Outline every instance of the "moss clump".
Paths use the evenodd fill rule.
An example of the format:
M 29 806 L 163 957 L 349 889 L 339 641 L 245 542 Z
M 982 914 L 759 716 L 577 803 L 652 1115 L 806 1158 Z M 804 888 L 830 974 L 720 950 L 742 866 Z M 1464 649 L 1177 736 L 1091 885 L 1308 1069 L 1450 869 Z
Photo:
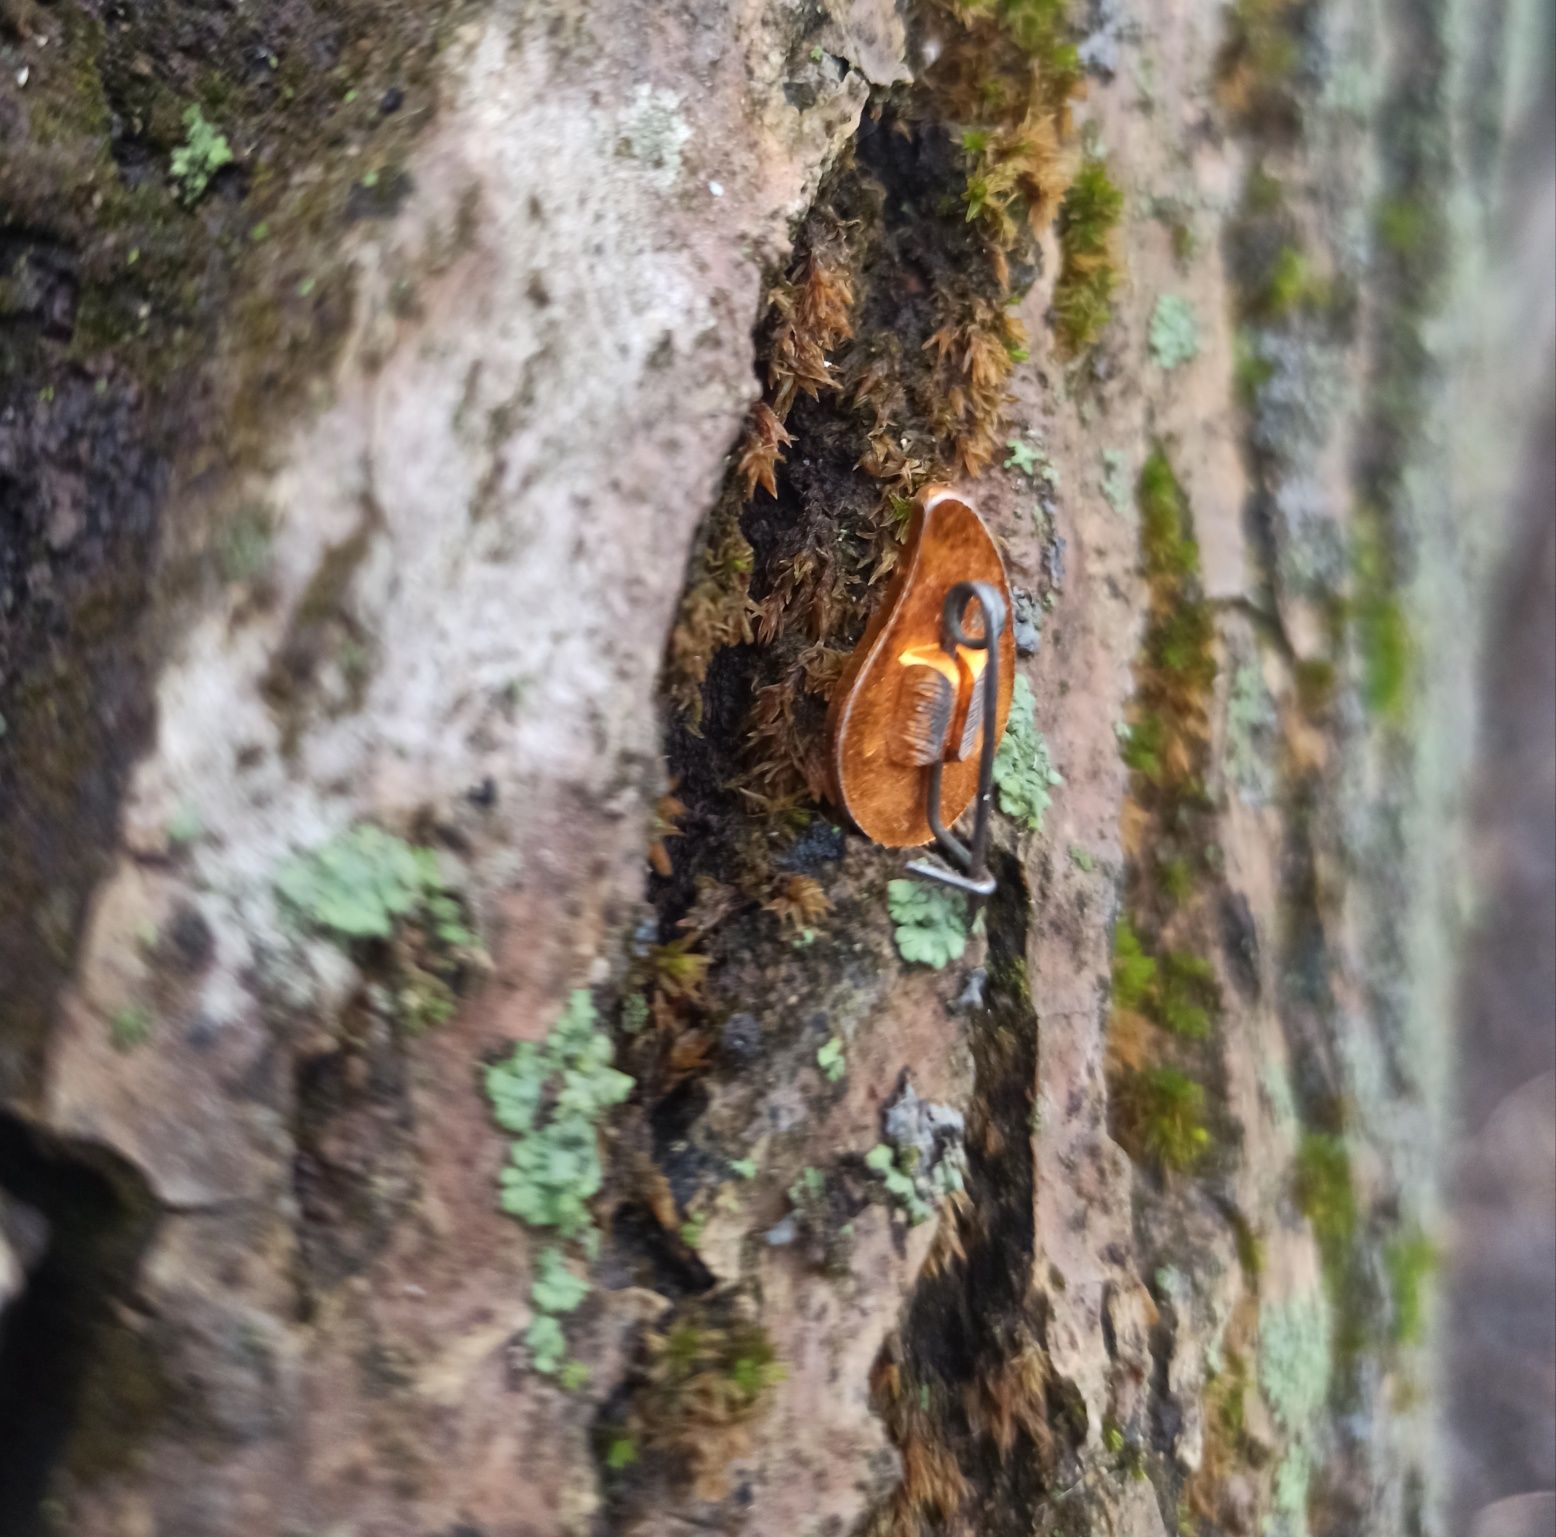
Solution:
M 1150 614 L 1141 655 L 1136 665 L 1137 687 L 1130 732 L 1123 750 L 1126 762 L 1170 804 L 1196 801 L 1200 797 L 1209 748 L 1208 695 L 1216 674 L 1214 619 L 1199 587 L 1199 553 L 1187 500 L 1164 450 L 1158 445 L 1144 461 L 1138 483 L 1141 563 L 1150 588 Z
M 1051 90 L 1070 90 L 1080 79 L 1079 53 L 1069 33 L 1069 0 L 972 0 L 972 8 L 994 8 L 1013 39 L 1042 68 Z
M 1194 872 L 1188 860 L 1179 854 L 1168 857 L 1159 857 L 1157 863 L 1158 875 L 1162 893 L 1170 904 L 1175 907 L 1183 905 L 1192 894 L 1194 883 Z
M 1072 356 L 1095 344 L 1111 317 L 1111 301 L 1119 279 L 1113 237 L 1122 212 L 1123 194 L 1110 177 L 1104 160 L 1092 156 L 1083 163 L 1067 193 L 1058 215 L 1058 232 L 1063 260 L 1052 304 L 1062 345 Z
M 1113 972 L 1113 1008 L 1143 1015 L 1173 1035 L 1192 1040 L 1207 1039 L 1220 1007 L 1219 988 L 1211 962 L 1186 950 L 1171 950 L 1159 958 L 1151 952 L 1131 921 L 1123 917 L 1115 929 Z
M 1158 1022 L 1172 1033 L 1189 1039 L 1202 1040 L 1209 1036 L 1212 1024 L 1220 1006 L 1219 987 L 1211 963 L 1203 957 L 1184 951 L 1170 951 L 1163 957 Z
M 1254 314 L 1272 323 L 1284 320 L 1303 310 L 1326 308 L 1333 299 L 1330 283 L 1314 271 L 1306 255 L 1293 243 L 1282 244 L 1271 264 L 1259 291 L 1254 300 Z
M 1246 124 L 1278 131 L 1293 131 L 1300 121 L 1302 103 L 1296 90 L 1303 54 L 1303 25 L 1308 7 L 1303 0 L 1236 0 L 1228 15 L 1226 34 L 1219 61 L 1220 93 L 1228 109 Z
M 965 130 L 961 144 L 968 157 L 968 172 L 964 196 L 967 221 L 980 221 L 993 243 L 1003 251 L 1015 246 L 1023 228 L 1036 228 L 1046 215 L 1059 174 L 1058 139 L 1041 119 L 1024 119 L 1020 123 Z
M 109 1039 L 115 1050 L 126 1053 L 145 1043 L 151 1036 L 153 1025 L 152 1015 L 142 1006 L 127 1006 L 115 1011 L 109 1022 Z
M 1385 1261 L 1392 1302 L 1391 1336 L 1395 1345 L 1410 1348 L 1421 1343 L 1425 1333 L 1427 1287 L 1438 1262 L 1437 1249 L 1422 1232 L 1416 1230 L 1394 1238 L 1385 1249 Z
M 1146 952 L 1139 936 L 1127 916 L 1120 916 L 1115 929 L 1112 976 L 1114 1008 L 1143 1013 L 1156 994 L 1158 981 L 1158 964 L 1154 957 Z
M 1187 500 L 1163 447 L 1156 445 L 1143 463 L 1137 486 L 1137 504 L 1141 515 L 1140 544 L 1142 565 L 1148 578 L 1161 582 L 1179 584 L 1199 573 L 1199 550 L 1193 535 Z
M 1205 1090 L 1199 1082 L 1172 1066 L 1126 1071 L 1114 1088 L 1120 1141 L 1135 1155 L 1165 1170 L 1184 1171 L 1192 1169 L 1206 1152 L 1212 1140 L 1205 1119 Z
M 1298 1205 L 1311 1224 L 1332 1280 L 1344 1273 L 1354 1247 L 1359 1221 L 1348 1150 L 1342 1137 L 1328 1132 L 1309 1132 L 1304 1135 L 1297 1153 L 1294 1177 L 1294 1193 Z
M 1414 644 L 1378 519 L 1359 513 L 1355 526 L 1352 551 L 1353 589 L 1347 612 L 1358 660 L 1362 697 L 1373 715 L 1387 724 L 1400 725 L 1407 717 L 1414 658 Z
M 746 1421 L 755 1413 L 766 1393 L 786 1376 L 768 1335 L 759 1323 L 736 1315 L 732 1301 L 722 1299 L 706 1305 L 689 1305 L 665 1329 L 652 1332 L 646 1340 L 646 1359 L 636 1391 L 629 1424 L 640 1446 L 678 1446 L 695 1454 L 697 1439 L 705 1433 Z
M 1377 208 L 1375 226 L 1377 243 L 1383 254 L 1393 262 L 1405 284 L 1412 304 L 1423 307 L 1432 301 L 1449 257 L 1450 237 L 1448 221 L 1435 200 L 1403 192 L 1395 192 L 1381 198 Z

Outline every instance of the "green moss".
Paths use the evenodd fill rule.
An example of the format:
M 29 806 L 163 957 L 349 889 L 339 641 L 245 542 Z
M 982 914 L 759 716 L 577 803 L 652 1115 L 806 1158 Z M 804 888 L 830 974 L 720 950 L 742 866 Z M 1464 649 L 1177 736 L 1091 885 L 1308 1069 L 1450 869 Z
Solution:
M 1336 672 L 1333 662 L 1320 658 L 1300 660 L 1295 666 L 1295 682 L 1299 701 L 1303 709 L 1309 713 L 1317 713 L 1327 708 L 1333 698 L 1336 682 Z
M 1113 972 L 1113 1000 L 1115 1008 L 1143 1014 L 1173 1034 L 1193 1040 L 1207 1039 L 1220 1007 L 1219 988 L 1212 965 L 1202 957 L 1182 950 L 1169 951 L 1159 958 L 1152 954 L 1128 918 L 1121 917 L 1115 929 Z
M 1391 1337 L 1396 1345 L 1410 1347 L 1421 1344 L 1425 1331 L 1427 1286 L 1438 1262 L 1435 1246 L 1418 1229 L 1391 1240 L 1384 1252 L 1392 1303 Z
M 651 1338 L 651 1359 L 638 1388 L 629 1426 L 621 1434 L 630 1435 L 636 1445 L 689 1443 L 712 1428 L 743 1422 L 750 1417 L 768 1391 L 786 1376 L 769 1336 L 759 1323 L 734 1315 L 723 1299 L 706 1305 L 688 1304 L 664 1334 Z
M 1190 862 L 1181 855 L 1173 855 L 1158 861 L 1158 875 L 1163 893 L 1173 906 L 1182 906 L 1193 892 L 1194 876 Z
M 1188 503 L 1165 451 L 1157 444 L 1143 463 L 1137 486 L 1137 503 L 1141 515 L 1140 542 L 1142 564 L 1147 576 L 1176 584 L 1199 572 L 1199 551 L 1193 536 Z
M 1220 1006 L 1219 988 L 1212 965 L 1204 957 L 1181 951 L 1170 951 L 1161 960 L 1162 983 L 1158 1018 L 1163 1027 L 1182 1037 L 1198 1040 L 1207 1039 Z
M 1326 1271 L 1334 1278 L 1342 1275 L 1354 1248 L 1358 1225 L 1358 1210 L 1351 1173 L 1349 1154 L 1342 1136 L 1324 1132 L 1307 1132 L 1302 1138 L 1295 1163 L 1294 1192 L 1297 1204 L 1309 1220 L 1325 1260 Z
M 109 1039 L 115 1050 L 122 1052 L 128 1052 L 143 1044 L 150 1038 L 153 1027 L 153 1020 L 149 1010 L 139 1006 L 126 1006 L 116 1011 L 109 1020 Z
M 1353 590 L 1347 613 L 1360 667 L 1362 695 L 1370 711 L 1384 723 L 1399 725 L 1407 716 L 1414 665 L 1414 641 L 1396 587 L 1393 566 L 1377 515 L 1360 511 L 1353 522 L 1352 556 Z
M 1127 916 L 1120 916 L 1115 928 L 1112 976 L 1114 1007 L 1135 1012 L 1144 1012 L 1150 1001 L 1155 997 L 1158 977 L 1158 964 L 1154 957 L 1146 952 L 1138 935 Z
M 1141 562 L 1150 587 L 1150 616 L 1136 668 L 1138 683 L 1133 728 L 1122 752 L 1127 763 L 1167 801 L 1188 806 L 1202 801 L 1209 742 L 1207 698 L 1217 672 L 1214 616 L 1199 587 L 1200 560 L 1187 499 L 1163 448 L 1156 444 L 1143 464 L 1137 485 Z
M 1306 8 L 1294 0 L 1235 0 L 1227 19 L 1227 30 L 1221 58 L 1221 73 L 1231 108 L 1248 123 L 1290 123 L 1300 107 L 1292 90 L 1301 60 L 1299 27 Z
M 996 17 L 1019 48 L 1037 64 L 1045 89 L 1057 98 L 1067 94 L 1081 78 L 1079 57 L 1071 32 L 1069 17 L 1069 0 L 963 0 L 963 9 L 970 13 L 983 13 Z
M 1275 366 L 1259 345 L 1259 334 L 1250 328 L 1240 327 L 1234 339 L 1233 383 L 1238 399 L 1250 410 L 1256 402 L 1260 393 L 1274 376 Z
M 1208 604 L 1201 600 L 1186 598 L 1174 608 L 1158 617 L 1147 632 L 1146 647 L 1148 658 L 1154 665 L 1184 684 L 1197 689 L 1207 688 L 1217 674 L 1213 646 L 1215 635 L 1214 618 Z
M 1294 245 L 1288 244 L 1281 247 L 1272 264 L 1257 304 L 1259 311 L 1270 320 L 1286 319 L 1301 309 L 1326 306 L 1330 299 L 1329 285 L 1314 274 L 1304 253 Z
M 1061 205 L 1057 225 L 1062 258 L 1061 272 L 1055 288 L 1053 307 L 1061 340 L 1069 353 L 1078 353 L 1095 344 L 1111 317 L 1111 303 L 1119 278 L 1113 251 L 1114 233 L 1123 209 L 1123 194 L 1110 177 L 1104 160 L 1093 156 L 1084 160 Z
M 1237 1213 L 1232 1220 L 1238 1260 L 1245 1280 L 1252 1287 L 1256 1287 L 1265 1270 L 1266 1257 L 1264 1242 L 1245 1217 Z M 1239 1397 L 1239 1410 L 1242 1402 Z
M 1209 1147 L 1211 1138 L 1205 1119 L 1205 1092 L 1201 1083 L 1172 1067 L 1154 1067 L 1123 1073 L 1115 1089 L 1119 1137 L 1132 1152 L 1163 1169 L 1186 1171 L 1193 1168 Z
M 1382 198 L 1378 205 L 1375 225 L 1378 242 L 1382 250 L 1404 266 L 1409 277 L 1419 275 L 1425 288 L 1430 289 L 1432 278 L 1444 264 L 1448 239 L 1446 222 L 1440 210 L 1421 198 L 1396 193 Z
M 1166 726 L 1161 716 L 1154 712 L 1145 712 L 1128 730 L 1128 734 L 1121 739 L 1121 755 L 1127 766 L 1149 780 L 1157 780 L 1163 772 L 1162 753 L 1166 738 Z

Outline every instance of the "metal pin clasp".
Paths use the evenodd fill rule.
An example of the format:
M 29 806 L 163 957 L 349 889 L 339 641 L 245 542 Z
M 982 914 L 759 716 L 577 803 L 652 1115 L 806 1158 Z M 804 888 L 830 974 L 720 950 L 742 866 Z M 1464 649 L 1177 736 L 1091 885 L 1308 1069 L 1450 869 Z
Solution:
M 995 723 L 1000 690 L 999 643 L 1008 616 L 1002 594 L 988 582 L 964 581 L 954 584 L 945 595 L 941 619 L 941 650 L 956 666 L 962 684 L 938 753 L 924 765 L 925 812 L 937 846 L 956 868 L 919 859 L 906 867 L 912 873 L 984 898 L 993 892 L 996 883 L 986 869 L 996 743 Z M 964 844 L 946 824 L 942 816 L 941 787 L 945 761 L 964 758 L 976 736 L 980 743 L 977 788 L 973 803 L 974 824 L 970 843 Z

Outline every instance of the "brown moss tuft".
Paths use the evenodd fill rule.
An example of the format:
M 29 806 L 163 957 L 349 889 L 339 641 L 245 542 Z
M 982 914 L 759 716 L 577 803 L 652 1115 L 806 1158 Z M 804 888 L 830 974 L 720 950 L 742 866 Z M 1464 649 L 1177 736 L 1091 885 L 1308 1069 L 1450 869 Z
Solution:
M 681 707 L 692 730 L 699 728 L 702 712 L 702 687 L 713 657 L 720 648 L 753 641 L 753 607 L 748 596 L 753 552 L 739 527 L 737 509 L 726 500 L 715 514 L 707 545 L 694 562 L 695 574 L 687 589 L 668 646 L 669 687 L 673 699 Z
M 824 247 L 815 247 L 802 258 L 795 276 L 775 286 L 769 301 L 774 318 L 766 369 L 770 409 L 779 423 L 785 422 L 798 394 L 816 399 L 822 391 L 836 388 L 836 381 L 829 370 L 828 355 L 853 334 L 850 315 L 854 294 L 842 238 L 834 236 Z
M 1007 381 L 1018 359 L 1026 356 L 1026 336 L 1023 326 L 1009 308 L 984 299 L 974 299 L 959 319 L 941 326 L 924 344 L 935 360 L 935 389 L 931 420 L 936 433 L 962 473 L 973 477 L 985 471 L 1000 449 Z
M 831 903 L 821 886 L 813 877 L 794 873 L 782 879 L 772 897 L 763 904 L 765 910 L 774 913 L 784 924 L 801 931 L 814 927 L 831 911 Z
M 737 470 L 743 484 L 745 498 L 749 500 L 760 486 L 774 499 L 777 494 L 775 468 L 783 459 L 782 449 L 792 443 L 793 439 L 774 410 L 763 400 L 754 407 L 748 420 Z
M 902 1365 L 884 1354 L 871 1376 L 872 1393 L 902 1460 L 902 1474 L 897 1489 L 871 1522 L 868 1537 L 916 1537 L 956 1519 L 972 1499 L 972 1487 L 954 1455 L 941 1437 L 928 1386 L 909 1382 Z

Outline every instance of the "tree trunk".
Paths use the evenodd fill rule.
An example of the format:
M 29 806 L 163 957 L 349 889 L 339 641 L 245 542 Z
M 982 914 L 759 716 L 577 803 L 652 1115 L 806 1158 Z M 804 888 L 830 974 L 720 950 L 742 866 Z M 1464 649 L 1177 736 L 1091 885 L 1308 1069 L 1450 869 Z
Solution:
M 551 1534 L 1370 1534 L 1442 1531 L 1423 1300 L 1448 1090 L 1460 827 L 1486 585 L 1522 447 L 1519 401 L 1548 376 L 1550 227 L 1520 157 L 1550 40 L 1534 1 L 1186 0 L 1143 10 L 1031 0 L 697 0 L 678 6 L 257 0 L 246 7 L 13 0 L 0 15 L 0 725 L 0 1308 L 0 1530 L 96 1537 L 547 1537 Z M 1002 751 L 995 894 L 975 924 L 957 899 L 903 904 L 903 854 L 869 845 L 826 800 L 825 704 L 897 558 L 910 499 L 930 481 L 952 481 L 997 535 L 1015 591 L 1023 702 Z

